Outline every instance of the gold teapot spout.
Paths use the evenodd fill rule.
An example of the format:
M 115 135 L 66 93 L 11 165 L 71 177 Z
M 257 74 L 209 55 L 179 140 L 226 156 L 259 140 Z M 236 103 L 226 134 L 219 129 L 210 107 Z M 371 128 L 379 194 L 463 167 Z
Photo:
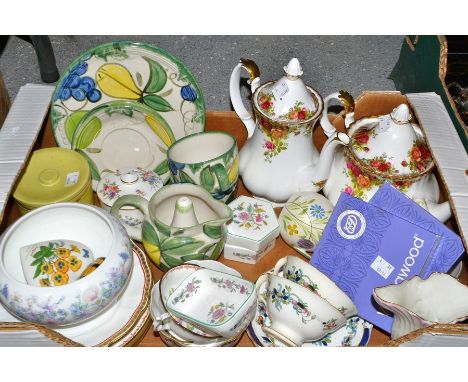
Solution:
M 241 58 L 240 61 L 241 66 L 248 72 L 249 76 L 248 84 L 249 82 L 250 86 L 255 79 L 260 77 L 260 71 L 256 63 L 252 60 L 244 58 Z M 252 92 L 254 91 L 253 89 Z

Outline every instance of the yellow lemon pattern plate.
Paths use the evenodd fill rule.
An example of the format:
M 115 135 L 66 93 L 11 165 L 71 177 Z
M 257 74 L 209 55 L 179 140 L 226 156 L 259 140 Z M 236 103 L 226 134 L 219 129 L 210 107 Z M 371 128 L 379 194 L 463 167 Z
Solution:
M 166 122 L 173 134 L 162 139 L 166 145 L 171 145 L 171 138 L 176 140 L 184 136 L 203 131 L 205 122 L 205 109 L 203 95 L 193 75 L 186 66 L 170 54 L 159 48 L 142 43 L 124 42 L 116 42 L 98 46 L 87 51 L 77 58 L 68 68 L 58 83 L 52 99 L 51 116 L 53 132 L 58 146 L 70 148 L 76 128 L 88 111 L 104 103 L 117 100 L 133 101 L 150 108 Z M 100 129 L 95 125 L 94 132 Z

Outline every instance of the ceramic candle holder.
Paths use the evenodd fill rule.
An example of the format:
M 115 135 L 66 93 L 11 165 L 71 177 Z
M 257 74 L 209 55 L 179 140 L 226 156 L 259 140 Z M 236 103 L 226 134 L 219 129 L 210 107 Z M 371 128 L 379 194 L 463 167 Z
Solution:
M 468 288 L 449 275 L 441 273 L 433 273 L 430 277 L 424 280 L 416 276 L 397 285 L 390 285 L 374 289 L 373 295 L 378 304 L 394 314 L 394 318 L 391 335 L 391 339 L 396 339 L 420 328 L 432 325 L 436 323 L 455 323 L 463 321 L 468 318 Z
M 326 300 L 336 308 L 344 315 L 348 318 L 357 314 L 357 309 L 352 300 L 330 279 L 316 268 L 298 257 L 292 256 L 286 256 L 277 262 L 274 269 L 274 274 L 278 275 L 280 269 L 283 269 L 282 273 L 283 277 L 311 290 Z
M 239 159 L 236 139 L 229 134 L 218 131 L 212 131 L 189 135 L 175 142 L 167 151 L 168 163 L 171 171 L 173 183 L 190 183 L 199 185 L 209 192 L 215 199 L 228 202 L 234 197 L 237 186 L 238 178 L 238 167 Z
M 333 210 L 333 205 L 326 197 L 314 192 L 298 192 L 291 196 L 282 210 L 279 216 L 279 222 L 281 230 L 281 235 L 284 241 L 295 249 L 309 258 L 313 252 L 321 237 L 330 216 Z
M 302 346 L 303 342 L 315 341 L 336 330 L 337 330 L 346 324 L 346 317 L 328 302 L 317 294 L 306 288 L 287 279 L 271 274 L 264 274 L 258 280 L 256 284 L 257 291 L 261 290 L 263 284 L 266 284 L 267 292 L 266 298 L 260 294 L 258 297 L 265 305 L 271 320 L 270 326 L 263 326 L 263 331 L 290 346 Z
M 26 280 L 29 285 L 45 287 L 65 285 L 73 282 L 79 279 L 83 271 L 94 261 L 94 257 L 89 248 L 79 242 L 67 240 L 49 240 L 22 247 L 20 250 L 21 263 L 24 275 Z

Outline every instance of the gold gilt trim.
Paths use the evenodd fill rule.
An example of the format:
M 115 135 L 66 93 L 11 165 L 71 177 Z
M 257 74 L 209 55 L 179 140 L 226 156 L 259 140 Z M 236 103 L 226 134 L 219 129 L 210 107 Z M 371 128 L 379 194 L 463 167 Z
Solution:
M 119 330 L 106 339 L 95 346 L 100 347 L 107 346 L 111 346 L 118 342 L 131 333 L 135 326 L 149 310 L 151 291 L 153 284 L 152 274 L 147 261 L 146 256 L 142 249 L 132 242 L 133 246 L 132 250 L 138 257 L 144 273 L 144 289 L 142 299 L 129 321 Z M 136 342 L 131 339 L 129 342 Z M 138 333 L 133 336 L 137 337 Z
M 0 322 L 0 332 L 14 332 L 29 331 L 33 330 L 39 332 L 49 339 L 61 345 L 68 347 L 83 347 L 83 345 L 70 339 L 55 331 L 44 326 L 26 322 Z
M 363 161 L 362 159 L 358 157 L 352 148 L 352 141 L 354 137 L 364 126 L 363 126 L 356 130 L 350 138 L 350 144 L 344 147 L 344 153 L 347 159 L 353 160 L 357 164 L 361 171 L 367 175 L 371 175 L 379 179 L 385 180 L 400 181 L 412 181 L 416 180 L 429 173 L 433 171 L 435 164 L 433 157 L 432 152 L 431 153 L 432 161 L 425 170 L 419 173 L 404 174 L 394 175 L 384 173 L 377 170 Z M 359 119 L 351 123 L 349 129 L 355 124 L 365 119 L 369 119 L 378 118 L 378 116 L 367 116 Z M 424 135 L 421 140 L 430 150 L 430 148 Z
M 414 39 L 415 40 L 410 40 L 412 39 L 408 36 L 405 37 L 405 40 L 408 45 L 413 52 L 415 51 L 416 47 L 417 44 L 419 40 L 419 36 L 417 34 Z
M 320 191 L 325 185 L 327 180 L 325 179 L 326 180 L 316 181 L 318 182 L 313 182 L 313 185 L 319 188 Z
M 461 335 L 468 336 L 468 324 L 435 324 L 430 326 L 416 330 L 396 340 L 391 340 L 380 345 L 384 347 L 397 347 L 401 345 L 414 340 L 424 334 L 431 334 L 454 335 Z
M 354 99 L 351 94 L 346 91 L 340 89 L 338 98 L 344 107 L 345 114 L 352 113 L 355 109 L 355 103 Z M 341 115 L 344 117 L 345 119 L 345 115 Z
M 323 99 L 319 93 L 312 88 L 306 85 L 306 87 L 309 91 L 311 95 L 317 110 L 316 110 L 314 115 L 310 118 L 305 120 L 297 121 L 278 120 L 271 117 L 263 113 L 259 107 L 256 101 L 258 97 L 259 92 L 263 90 L 266 86 L 275 82 L 276 81 L 269 81 L 257 88 L 253 94 L 251 99 L 252 109 L 254 112 L 257 122 L 261 119 L 267 120 L 271 128 L 277 128 L 281 129 L 286 130 L 293 126 L 298 126 L 302 127 L 310 124 L 312 128 L 316 121 L 320 118 L 323 111 Z
M 179 347 L 198 347 L 213 346 L 212 344 L 208 344 L 204 345 L 200 344 L 195 344 L 191 341 L 183 340 L 177 338 L 168 331 L 167 330 L 163 330 L 158 332 L 160 337 L 165 344 L 170 347 L 172 345 L 167 342 L 171 342 Z M 222 347 L 233 344 L 234 347 L 240 340 L 244 332 L 241 332 L 238 336 L 229 338 L 223 341 L 216 343 L 217 347 Z
M 255 79 L 259 77 L 260 75 L 260 71 L 257 65 L 254 61 L 249 59 L 242 58 L 241 57 L 240 62 L 242 66 L 249 74 L 249 84 Z

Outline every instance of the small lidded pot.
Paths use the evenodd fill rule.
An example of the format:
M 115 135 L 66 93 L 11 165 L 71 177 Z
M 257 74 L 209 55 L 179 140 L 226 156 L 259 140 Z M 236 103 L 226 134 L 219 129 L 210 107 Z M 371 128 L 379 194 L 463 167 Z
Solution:
M 141 168 L 136 168 L 129 170 L 118 170 L 115 172 L 103 172 L 97 187 L 97 194 L 101 205 L 105 210 L 109 211 L 118 198 L 125 195 L 138 195 L 148 200 L 152 197 L 154 193 L 163 187 L 163 182 L 160 176 L 154 172 L 149 170 L 145 170 Z M 119 218 L 121 222 L 128 231 L 128 227 L 134 227 L 139 230 L 144 219 L 143 213 L 138 209 L 132 206 L 123 206 L 119 211 Z

